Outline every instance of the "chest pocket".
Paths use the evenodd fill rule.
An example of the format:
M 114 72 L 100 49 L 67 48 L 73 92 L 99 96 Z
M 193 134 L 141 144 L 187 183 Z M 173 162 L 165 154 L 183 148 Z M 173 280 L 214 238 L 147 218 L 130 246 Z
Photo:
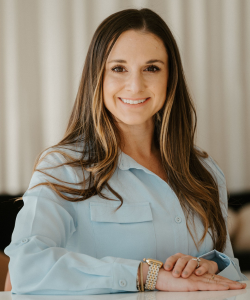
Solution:
M 137 259 L 141 260 L 145 257 L 156 258 L 156 238 L 154 228 L 152 211 L 149 202 L 133 203 L 124 203 L 115 213 L 115 209 L 121 204 L 93 202 L 90 202 L 90 216 L 95 236 L 97 248 L 97 254 L 98 258 L 109 256 L 132 259 Z

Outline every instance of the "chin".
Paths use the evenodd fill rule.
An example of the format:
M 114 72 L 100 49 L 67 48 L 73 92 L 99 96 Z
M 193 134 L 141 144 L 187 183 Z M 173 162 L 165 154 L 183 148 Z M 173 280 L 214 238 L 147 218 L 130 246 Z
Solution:
M 142 119 L 144 120 L 140 119 L 136 120 L 134 119 L 128 120 L 130 119 L 126 119 L 122 118 L 124 119 L 120 119 L 121 122 L 127 125 L 133 126 L 145 124 L 148 120 Z

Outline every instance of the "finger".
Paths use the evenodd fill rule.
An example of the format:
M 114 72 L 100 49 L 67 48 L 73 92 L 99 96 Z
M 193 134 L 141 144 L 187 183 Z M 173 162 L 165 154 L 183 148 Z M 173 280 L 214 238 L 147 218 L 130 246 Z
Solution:
M 207 278 L 206 279 L 206 280 L 211 279 L 211 280 L 216 280 L 222 282 L 233 283 L 238 281 L 234 281 L 222 276 L 213 274 L 209 273 L 203 275 L 203 279 Z M 211 278 L 213 277 L 213 279 Z M 214 275 L 214 278 L 213 276 Z
M 191 274 L 195 272 L 197 265 L 197 261 L 190 259 L 187 263 L 181 274 L 182 277 L 184 278 L 188 278 Z
M 214 280 L 222 282 L 224 285 L 224 283 L 226 284 L 234 282 L 234 281 L 231 280 L 227 278 L 217 275 L 209 273 L 204 274 L 202 277 L 199 278 L 201 278 L 205 281 L 212 281 Z
M 182 257 L 178 259 L 173 269 L 172 273 L 175 278 L 176 276 L 176 278 L 181 276 L 181 274 L 186 266 L 188 262 L 189 262 L 192 257 L 190 256 L 182 256 Z
M 172 270 L 172 269 L 174 266 L 176 262 L 183 254 L 179 253 L 176 253 L 176 254 L 169 257 L 166 261 L 164 265 L 164 269 L 168 271 Z
M 217 283 L 219 284 L 228 285 L 230 289 L 241 289 L 246 287 L 246 284 L 235 281 L 233 281 L 224 277 L 216 275 L 213 280 L 211 274 L 209 274 L 210 276 L 208 278 L 204 277 L 203 280 L 205 282 L 211 283 L 212 284 Z
M 195 274 L 199 276 L 200 275 L 206 274 L 208 272 L 209 266 L 205 263 L 203 264 L 197 269 L 196 268 Z
M 229 286 L 230 291 L 231 290 L 240 289 L 242 289 L 246 287 L 242 284 L 237 282 L 231 282 L 233 283 L 227 282 L 226 282 L 218 280 L 219 281 L 215 280 L 210 281 L 211 284 L 220 284 Z
M 215 275 L 215 278 L 220 280 L 222 281 L 226 280 L 224 281 L 235 282 L 237 281 L 234 281 L 220 275 Z M 208 277 L 208 275 L 211 275 L 212 277 L 212 274 L 208 274 L 205 276 Z
M 198 285 L 198 289 L 201 290 L 215 291 L 218 290 L 229 290 L 229 285 L 223 284 L 221 284 L 217 282 L 209 283 L 211 282 L 198 281 L 197 283 Z
M 228 285 L 230 290 L 242 289 L 246 288 L 246 284 L 244 284 L 237 282 L 234 282 L 230 283 L 226 283 L 224 284 Z M 220 284 L 220 281 L 219 282 Z

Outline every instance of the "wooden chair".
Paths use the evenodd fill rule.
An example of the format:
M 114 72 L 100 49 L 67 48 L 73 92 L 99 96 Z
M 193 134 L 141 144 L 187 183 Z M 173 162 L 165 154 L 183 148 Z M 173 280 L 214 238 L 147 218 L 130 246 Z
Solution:
M 0 291 L 11 291 L 12 287 L 11 286 L 9 273 L 8 271 L 9 257 L 2 252 L 0 250 Z
M 12 289 L 12 285 L 11 284 L 9 271 L 8 271 L 5 282 L 4 291 L 11 291 Z

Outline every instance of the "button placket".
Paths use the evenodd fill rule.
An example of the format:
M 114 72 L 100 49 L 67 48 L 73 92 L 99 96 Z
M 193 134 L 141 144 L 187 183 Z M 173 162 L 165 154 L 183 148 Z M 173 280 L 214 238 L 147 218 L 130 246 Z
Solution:
M 178 216 L 175 217 L 175 222 L 179 224 L 180 223 L 182 222 L 182 218 Z
M 25 238 L 21 240 L 22 245 L 23 244 L 28 242 L 30 240 L 26 238 Z

